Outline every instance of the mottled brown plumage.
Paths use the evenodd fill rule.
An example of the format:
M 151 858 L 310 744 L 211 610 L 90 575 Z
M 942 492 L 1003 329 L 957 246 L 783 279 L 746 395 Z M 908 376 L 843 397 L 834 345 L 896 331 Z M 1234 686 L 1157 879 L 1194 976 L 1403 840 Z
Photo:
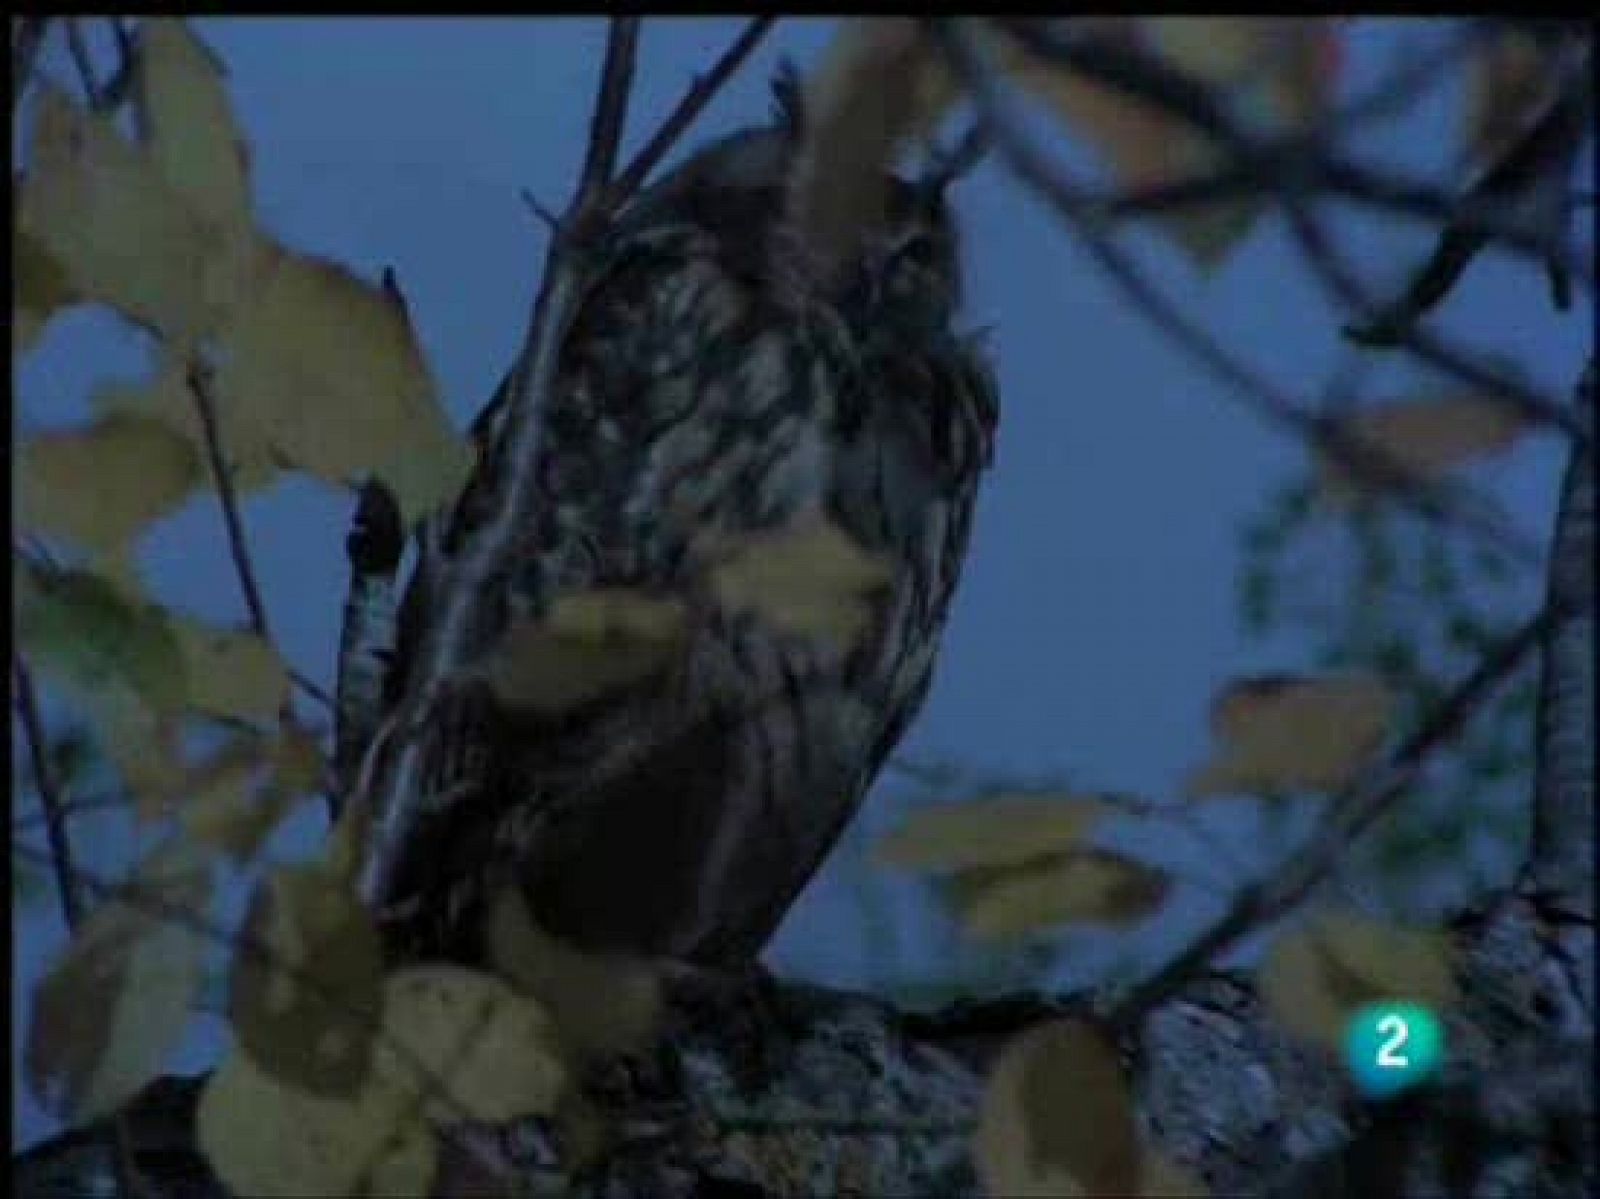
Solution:
M 958 295 L 957 241 L 940 195 L 896 182 L 886 228 L 872 231 L 848 277 L 817 285 L 780 223 L 797 115 L 789 108 L 774 126 L 733 135 L 702 151 L 626 207 L 608 240 L 598 278 L 569 334 L 543 428 L 538 510 L 508 574 L 495 582 L 477 645 L 488 648 L 513 617 L 541 613 L 555 594 L 604 585 L 672 594 L 692 576 L 703 539 L 772 530 L 819 510 L 893 567 L 865 637 L 848 653 L 779 632 L 752 616 L 709 612 L 680 667 L 555 720 L 509 716 L 469 688 L 449 705 L 450 736 L 435 775 L 453 785 L 417 834 L 390 899 L 389 930 L 403 953 L 471 957 L 486 895 L 515 880 L 546 927 L 578 944 L 727 964 L 754 958 L 827 853 L 923 701 L 966 544 L 976 485 L 989 456 L 996 401 L 981 355 L 950 327 Z M 391 694 L 396 694 L 429 605 L 426 576 L 407 594 Z M 470 485 L 443 535 L 447 545 L 481 517 L 479 492 Z M 476 426 L 481 444 L 494 445 L 499 397 Z

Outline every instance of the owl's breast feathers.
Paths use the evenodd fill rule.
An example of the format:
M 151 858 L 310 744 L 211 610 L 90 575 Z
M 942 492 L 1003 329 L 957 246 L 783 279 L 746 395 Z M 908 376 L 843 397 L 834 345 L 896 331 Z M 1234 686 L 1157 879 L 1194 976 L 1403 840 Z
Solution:
M 697 568 L 697 546 L 779 528 L 805 513 L 824 513 L 893 571 L 865 635 L 843 656 L 743 617 L 714 612 L 697 627 L 683 668 L 558 720 L 513 719 L 471 692 L 453 702 L 447 759 L 475 765 L 419 832 L 393 892 L 393 933 L 406 952 L 471 958 L 487 892 L 516 880 L 544 925 L 579 944 L 711 961 L 754 957 L 833 843 L 926 696 L 941 629 L 964 556 L 977 480 L 988 460 L 997 401 L 982 355 L 946 327 L 889 319 L 861 321 L 833 304 L 795 305 L 763 284 L 758 219 L 730 200 L 726 211 L 623 219 L 612 255 L 570 330 L 546 413 L 537 472 L 537 510 L 508 574 L 496 582 L 477 649 L 487 649 L 513 617 L 540 614 L 554 595 L 606 585 L 670 594 Z M 414 582 L 402 618 L 399 671 L 427 613 L 426 587 Z M 479 490 L 470 484 L 453 517 L 450 540 L 482 517 Z M 484 445 L 494 441 L 500 397 L 475 426 Z

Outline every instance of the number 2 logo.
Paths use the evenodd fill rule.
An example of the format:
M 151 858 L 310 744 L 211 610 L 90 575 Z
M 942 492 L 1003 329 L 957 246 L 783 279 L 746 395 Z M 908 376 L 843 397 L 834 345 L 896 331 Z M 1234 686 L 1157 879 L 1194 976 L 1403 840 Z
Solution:
M 1402 1051 L 1409 1039 L 1409 1028 L 1405 1020 L 1399 1016 L 1391 1013 L 1383 1017 L 1377 1024 L 1377 1033 L 1386 1039 L 1376 1048 L 1375 1065 L 1385 1069 L 1408 1069 L 1411 1061 Z

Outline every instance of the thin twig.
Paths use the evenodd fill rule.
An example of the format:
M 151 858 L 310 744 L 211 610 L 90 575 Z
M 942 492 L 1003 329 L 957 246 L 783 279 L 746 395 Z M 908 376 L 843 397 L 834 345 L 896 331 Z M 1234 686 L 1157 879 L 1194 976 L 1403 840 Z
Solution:
M 271 641 L 269 621 L 251 559 L 231 475 L 224 453 L 209 376 L 204 367 L 194 363 L 187 374 L 187 383 L 201 422 L 207 460 L 216 488 L 236 575 L 248 610 L 253 631 L 265 641 Z
M 298 670 L 290 669 L 287 674 L 291 682 L 305 695 L 323 707 L 331 711 L 334 706 L 334 699 L 326 690 L 313 680 Z
M 69 18 L 65 21 L 66 37 L 70 56 L 91 109 L 98 110 L 103 103 L 103 94 L 91 56 L 81 30 L 79 19 Z
M 1072 72 L 1150 104 L 1214 139 L 1235 163 L 1254 171 L 1287 207 L 1315 186 L 1323 137 L 1267 141 L 1247 131 L 1204 80 L 1177 67 L 1145 49 L 1104 37 L 1065 37 L 1051 27 L 1022 22 L 1013 31 L 1030 51 Z M 1531 419 L 1559 428 L 1570 437 L 1585 437 L 1564 404 L 1434 339 L 1415 340 L 1411 346 L 1429 364 L 1484 391 L 1488 397 L 1515 408 Z M 993 82 L 993 69 L 985 67 L 976 40 L 966 35 L 955 37 L 940 23 L 940 37 L 954 43 L 967 64 L 958 67 L 970 88 L 976 79 L 986 85 L 992 110 L 1001 97 Z M 1035 154 L 1029 175 L 1054 178 L 1059 195 L 1060 171 L 1053 171 Z M 1088 215 L 1093 197 L 1083 189 L 1073 188 L 1072 209 Z M 1567 265 L 1546 242 L 1540 257 Z M 1019 149 L 1022 139 L 1010 137 L 1012 151 Z
M 14 684 L 16 688 L 16 704 L 26 738 L 36 789 L 39 795 L 50 848 L 50 864 L 54 872 L 65 921 L 69 930 L 76 930 L 85 913 L 77 887 L 77 878 L 66 821 L 65 800 L 53 769 L 32 679 L 25 663 L 19 655 L 14 662 Z
M 1326 154 L 1306 163 L 1304 186 L 1307 193 L 1330 196 L 1366 207 L 1423 220 L 1453 222 L 1463 229 L 1482 233 L 1490 242 L 1523 258 L 1543 263 L 1552 250 L 1547 236 L 1530 227 L 1515 201 L 1465 198 L 1447 188 L 1340 157 Z M 1264 196 L 1277 186 L 1254 165 L 1230 159 L 1213 171 L 1109 194 L 1096 192 L 1085 200 L 1090 211 L 1114 217 L 1129 218 L 1159 215 L 1211 203 Z M 1562 261 L 1586 288 L 1594 285 L 1593 266 L 1570 254 Z
M 738 37 L 705 74 L 698 76 L 656 132 L 620 173 L 612 189 L 614 200 L 629 196 L 640 188 L 650 174 L 714 97 L 751 54 L 777 20 L 774 16 L 753 17 Z
M 84 796 L 61 798 L 53 810 L 47 806 L 43 811 L 20 814 L 12 817 L 11 828 L 13 833 L 24 832 L 40 824 L 48 825 L 55 820 L 65 821 L 95 812 L 127 808 L 131 805 L 128 796 L 120 792 L 107 792 Z
M 627 110 L 632 87 L 641 19 L 634 17 L 618 17 L 612 19 L 601 75 L 601 84 L 591 125 L 591 135 L 580 178 L 579 191 L 582 196 L 597 197 L 611 184 L 621 139 L 625 130 Z

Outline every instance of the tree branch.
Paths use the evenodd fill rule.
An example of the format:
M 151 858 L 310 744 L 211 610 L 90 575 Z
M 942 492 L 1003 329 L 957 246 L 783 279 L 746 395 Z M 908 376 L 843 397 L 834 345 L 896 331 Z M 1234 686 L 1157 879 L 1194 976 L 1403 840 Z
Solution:
M 1535 723 L 1535 783 L 1529 870 L 1534 883 L 1580 912 L 1593 911 L 1596 816 L 1595 793 L 1595 477 L 1593 452 L 1574 448 L 1563 480 L 1550 557 L 1546 604 L 1569 615 L 1566 622 L 1550 630 L 1545 641 Z M 1593 428 L 1599 381 L 1592 354 L 1577 392 L 1577 418 Z
M 1097 220 L 1087 193 L 1056 163 L 1048 160 L 1022 132 L 1020 120 L 999 89 L 992 66 L 960 25 L 940 22 L 933 30 L 973 99 L 981 121 L 989 127 L 1004 160 L 1016 176 L 1071 221 L 1094 260 L 1137 310 L 1229 388 L 1229 394 L 1272 423 L 1305 441 L 1353 473 L 1392 492 L 1398 500 L 1431 520 L 1455 520 L 1504 549 L 1513 558 L 1528 565 L 1541 561 L 1541 553 L 1480 504 L 1465 506 L 1465 489 L 1455 488 L 1453 496 L 1422 480 L 1387 453 L 1351 435 L 1339 422 L 1320 416 L 1288 395 L 1190 319 L 1143 275 Z M 1557 419 L 1571 423 L 1565 412 Z
M 1296 137 L 1273 144 L 1248 133 L 1204 82 L 1141 48 L 1104 37 L 1071 37 L 1037 23 L 1021 22 L 1011 28 L 1030 52 L 1071 72 L 1149 104 L 1213 138 L 1235 166 L 1257 173 L 1265 189 L 1272 190 L 1293 216 L 1317 179 L 1326 131 L 1314 141 Z M 1559 428 L 1573 438 L 1586 436 L 1559 401 L 1470 357 L 1465 351 L 1431 338 L 1408 337 L 1405 344 L 1430 364 L 1483 390 L 1488 397 L 1518 409 L 1526 418 Z M 955 37 L 948 29 L 942 36 L 956 66 L 980 106 L 994 112 L 1002 103 L 992 64 L 987 64 L 970 32 Z M 1061 172 L 1046 163 L 1015 129 L 995 128 L 997 137 L 1005 133 L 1011 159 L 1022 153 L 1034 160 L 1026 172 L 1031 184 L 1059 201 L 1063 194 Z M 1095 216 L 1092 193 L 1074 185 L 1068 208 L 1083 216 Z M 1548 239 L 1542 244 L 1541 257 L 1551 257 Z M 1567 270 L 1565 257 L 1553 257 Z
M 618 176 L 613 187 L 616 202 L 631 195 L 642 186 L 650 174 L 692 124 L 709 102 L 744 63 L 775 23 L 777 18 L 764 16 L 751 19 L 739 36 L 704 75 L 697 77 L 669 115 L 642 149 Z
M 358 876 L 358 892 L 374 908 L 383 901 L 424 796 L 424 769 L 430 717 L 469 650 L 469 635 L 496 571 L 512 552 L 517 531 L 526 526 L 534 498 L 545 405 L 555 382 L 562 343 L 589 285 L 589 255 L 630 188 L 670 146 L 743 60 L 765 27 L 745 35 L 704 80 L 698 82 L 622 176 L 608 187 L 606 176 L 615 157 L 637 34 L 627 18 L 613 20 L 580 185 L 548 248 L 539 291 L 519 356 L 507 383 L 507 415 L 498 443 L 486 463 L 486 518 L 465 533 L 455 551 L 439 565 L 438 604 L 429 617 L 398 708 L 375 737 L 352 790 L 349 807 L 362 826 L 363 855 Z
M 1243 888 L 1229 909 L 1156 973 L 1116 1000 L 1109 1009 L 1110 1022 L 1125 1028 L 1133 1027 L 1147 1012 L 1210 966 L 1239 940 L 1286 914 L 1327 877 L 1355 839 L 1412 786 L 1430 754 L 1454 737 L 1500 683 L 1510 676 L 1560 622 L 1562 614 L 1545 609 L 1483 658 L 1475 669 L 1447 695 L 1397 748 L 1331 801 L 1318 827 L 1303 846 L 1283 860 L 1266 879 Z
M 15 659 L 13 672 L 17 710 L 23 726 L 36 788 L 39 795 L 50 848 L 49 858 L 67 927 L 73 931 L 79 926 L 85 913 L 80 895 L 66 821 L 65 800 L 55 776 L 31 675 L 20 655 Z
M 267 612 L 252 563 L 231 474 L 221 441 L 215 402 L 206 368 L 196 363 L 191 365 L 187 373 L 187 384 L 201 423 L 207 462 L 215 486 L 236 576 L 249 614 L 252 630 L 265 641 L 271 643 L 272 637 Z
M 601 83 L 591 124 L 591 136 L 580 178 L 579 197 L 599 197 L 611 182 L 621 139 L 625 130 L 627 108 L 631 93 L 641 20 L 636 17 L 617 17 L 612 19 L 601 75 Z

